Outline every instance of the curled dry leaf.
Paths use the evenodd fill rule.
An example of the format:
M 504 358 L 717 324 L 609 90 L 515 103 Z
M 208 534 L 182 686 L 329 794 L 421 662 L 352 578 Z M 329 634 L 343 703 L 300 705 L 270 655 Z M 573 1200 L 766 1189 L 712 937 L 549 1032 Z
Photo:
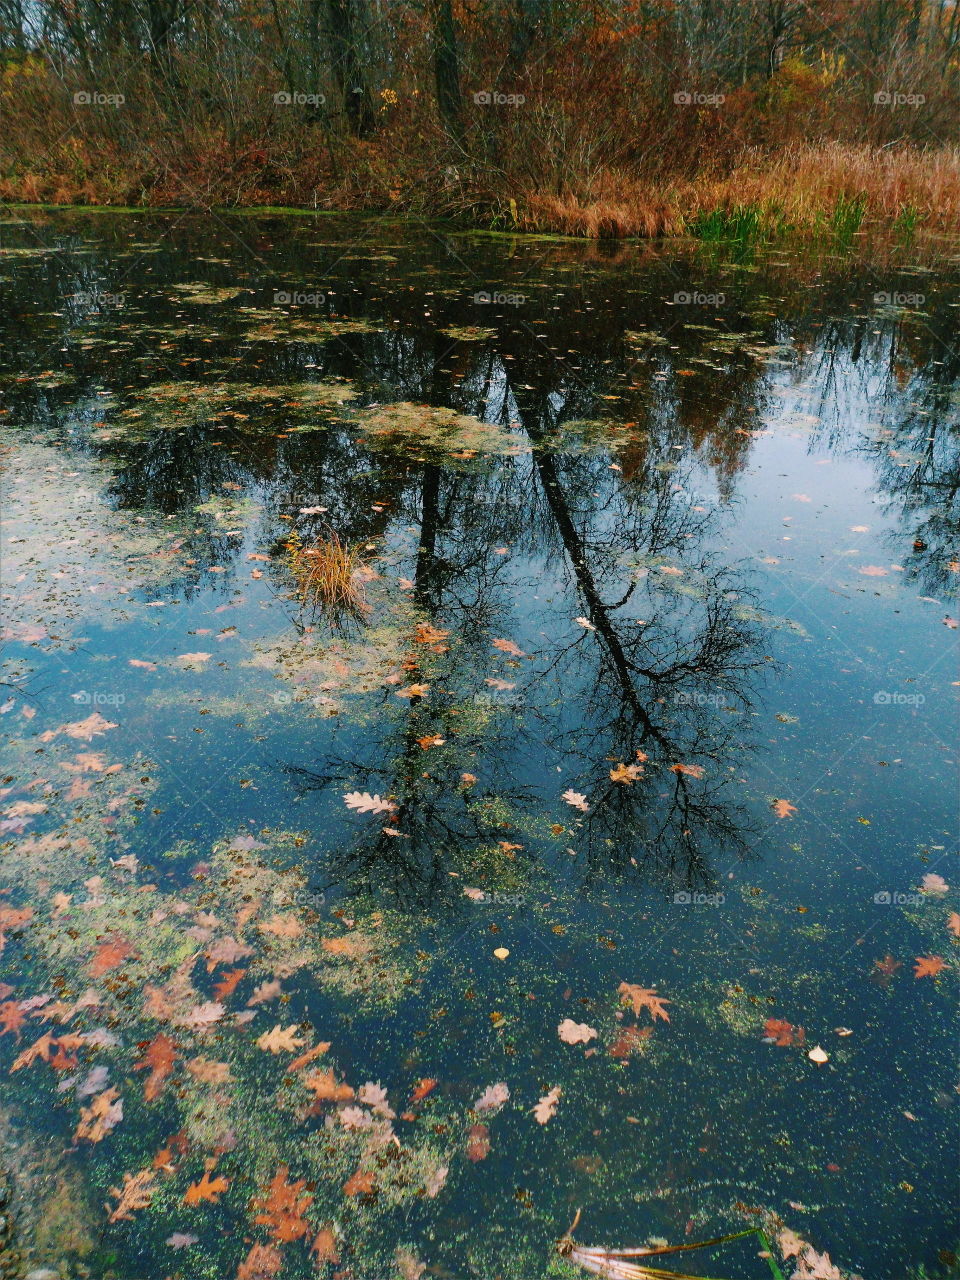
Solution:
M 565 1043 L 570 1044 L 587 1043 L 597 1036 L 597 1030 L 585 1024 L 577 1024 L 572 1019 L 566 1018 L 557 1027 L 559 1038 Z
M 544 1125 L 554 1116 L 561 1094 L 561 1088 L 556 1086 L 543 1095 L 533 1109 L 532 1113 L 539 1124 Z
M 588 812 L 589 806 L 586 796 L 571 789 L 568 789 L 562 793 L 562 799 L 571 806 L 583 812 Z

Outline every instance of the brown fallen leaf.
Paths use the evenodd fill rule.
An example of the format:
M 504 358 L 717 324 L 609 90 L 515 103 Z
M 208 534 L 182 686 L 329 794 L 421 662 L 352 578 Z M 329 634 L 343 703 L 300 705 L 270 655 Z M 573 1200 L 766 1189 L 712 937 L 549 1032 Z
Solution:
M 190 1206 L 196 1206 L 203 1202 L 216 1204 L 221 1196 L 229 1187 L 229 1180 L 221 1175 L 211 1179 L 210 1175 L 213 1170 L 205 1170 L 202 1177 L 198 1183 L 191 1184 L 183 1198 L 184 1203 Z
M 690 776 L 697 779 L 702 779 L 704 775 L 704 770 L 702 766 L 677 763 L 670 766 L 671 771 L 676 773 Z
M 340 1102 L 353 1098 L 355 1092 L 349 1085 L 337 1083 L 333 1070 L 321 1070 L 302 1077 L 302 1083 L 314 1096 L 315 1102 L 328 1101 Z
M 374 1174 L 357 1170 L 347 1181 L 343 1187 L 344 1193 L 349 1196 L 367 1195 L 372 1193 L 374 1189 Z
M 284 1028 L 280 1024 L 276 1024 L 270 1031 L 263 1034 L 257 1039 L 256 1044 L 260 1049 L 276 1054 L 283 1052 L 292 1052 L 305 1043 L 304 1038 L 296 1035 L 297 1027 L 292 1025 Z
M 123 1175 L 123 1188 L 110 1187 L 109 1194 L 117 1198 L 117 1203 L 111 1210 L 108 1204 L 108 1223 L 113 1223 L 131 1219 L 133 1212 L 146 1208 L 151 1204 L 155 1188 L 156 1170 L 148 1168 L 133 1174 L 127 1173 Z
M 335 1264 L 340 1261 L 336 1243 L 336 1238 L 333 1228 L 328 1224 L 324 1224 L 320 1229 L 311 1246 L 310 1252 L 314 1255 L 318 1264 L 329 1262 Z
M 947 921 L 947 928 L 956 938 L 960 939 L 960 913 L 954 911 L 949 914 Z
M 492 640 L 493 647 L 501 651 L 516 657 L 521 658 L 526 656 L 525 652 L 521 649 L 512 641 L 508 639 L 497 638 Z
M 117 1088 L 111 1087 L 95 1097 L 89 1106 L 81 1109 L 80 1121 L 75 1131 L 75 1140 L 85 1140 L 95 1143 L 100 1142 L 123 1118 L 122 1102 L 119 1098 Z
M 646 1008 L 650 1012 L 652 1020 L 660 1019 L 669 1022 L 669 1016 L 664 1006 L 671 1001 L 657 995 L 655 986 L 648 989 L 636 984 L 621 982 L 618 987 L 621 1004 L 630 1004 L 635 1015 L 639 1016 L 642 1009 Z
M 771 802 L 770 807 L 778 818 L 786 818 L 797 812 L 797 808 L 786 799 L 775 799 Z
M 312 1194 L 304 1192 L 306 1180 L 289 1181 L 289 1168 L 281 1163 L 262 1199 L 254 1201 L 254 1206 L 260 1210 L 255 1217 L 255 1222 L 267 1226 L 271 1238 L 281 1243 L 289 1243 L 308 1235 L 311 1230 L 310 1223 L 302 1216 L 315 1198 Z
M 312 1048 L 308 1050 L 289 1063 L 286 1069 L 288 1073 L 292 1073 L 307 1065 L 318 1057 L 327 1052 L 330 1047 L 330 1042 L 320 1042 Z
M 487 1125 L 479 1123 L 471 1126 L 468 1131 L 465 1152 L 467 1159 L 474 1163 L 479 1162 L 486 1158 L 491 1148 L 489 1137 L 489 1129 Z
M 561 1094 L 561 1088 L 557 1085 L 542 1096 L 531 1111 L 539 1124 L 544 1125 L 554 1116 Z
M 641 1027 L 633 1025 L 620 1028 L 616 1037 L 609 1045 L 608 1052 L 610 1056 L 619 1059 L 628 1059 L 643 1049 L 644 1045 L 653 1035 L 653 1028 L 648 1026 Z
M 116 935 L 111 939 L 103 941 L 97 948 L 90 966 L 91 976 L 97 977 L 118 967 L 132 954 L 132 948 L 126 940 Z
M 256 1242 L 251 1247 L 247 1256 L 240 1265 L 235 1280 L 270 1280 L 279 1273 L 283 1264 L 283 1253 L 275 1246 Z
M 946 967 L 946 963 L 941 957 L 933 955 L 916 957 L 915 970 L 915 978 L 920 978 L 926 976 L 934 977 Z
M 437 1080 L 432 1078 L 423 1078 L 416 1085 L 411 1095 L 411 1101 L 414 1102 L 421 1100 L 429 1094 L 437 1085 Z
M 161 1095 L 165 1081 L 173 1071 L 177 1047 L 175 1041 L 160 1032 L 147 1046 L 143 1058 L 134 1064 L 133 1070 L 149 1070 L 150 1073 L 144 1081 L 144 1097 L 147 1102 L 151 1102 Z
M 577 1024 L 572 1019 L 566 1018 L 558 1026 L 558 1035 L 563 1042 L 569 1044 L 587 1043 L 598 1035 L 596 1030 L 586 1024 Z

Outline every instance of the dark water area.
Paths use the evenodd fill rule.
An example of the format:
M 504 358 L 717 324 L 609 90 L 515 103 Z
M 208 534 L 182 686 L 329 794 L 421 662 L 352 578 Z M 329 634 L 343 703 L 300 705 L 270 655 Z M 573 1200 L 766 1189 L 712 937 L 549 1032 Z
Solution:
M 92 1277 L 506 1277 L 583 1274 L 553 1248 L 580 1209 L 577 1241 L 619 1248 L 707 1239 L 761 1225 L 785 1276 L 901 1280 L 951 1276 L 958 1224 L 956 638 L 960 462 L 960 246 L 590 246 L 338 217 L 9 213 L 2 228 L 2 789 L 0 793 L 0 1158 L 15 1180 L 20 1247 L 29 1264 Z M 771 1275 L 754 1238 L 656 1264 L 732 1280 Z

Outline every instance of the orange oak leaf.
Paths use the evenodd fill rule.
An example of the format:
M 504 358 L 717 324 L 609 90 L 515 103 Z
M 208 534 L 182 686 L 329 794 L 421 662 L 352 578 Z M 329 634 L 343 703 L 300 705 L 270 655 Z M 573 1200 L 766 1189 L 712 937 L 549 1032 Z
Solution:
M 281 1251 L 274 1246 L 255 1242 L 237 1271 L 236 1280 L 270 1280 L 279 1273 L 283 1264 L 283 1256 Z
M 214 984 L 213 993 L 217 1001 L 222 1001 L 229 997 L 246 974 L 247 970 L 238 968 L 227 971 L 221 980 Z
M 313 1194 L 303 1193 L 306 1183 L 305 1179 L 289 1182 L 289 1167 L 281 1163 L 262 1199 L 254 1201 L 254 1207 L 261 1209 L 254 1219 L 257 1223 L 266 1225 L 273 1239 L 282 1243 L 292 1242 L 309 1234 L 312 1228 L 303 1215 L 314 1199 Z
M 411 1100 L 415 1102 L 421 1100 L 429 1094 L 437 1085 L 437 1080 L 432 1078 L 422 1078 L 415 1087 L 411 1096 Z
M 771 808 L 778 818 L 786 818 L 797 812 L 796 807 L 787 800 L 778 798 L 771 802 Z
M 150 1070 L 144 1084 L 144 1098 L 149 1103 L 161 1095 L 165 1081 L 172 1074 L 176 1053 L 176 1042 L 160 1032 L 147 1046 L 143 1058 L 134 1064 L 133 1070 Z
M 934 977 L 942 970 L 946 967 L 945 962 L 941 957 L 933 955 L 916 957 L 915 970 L 915 978 L 920 978 L 924 976 L 929 976 Z
M 311 1251 L 315 1256 L 317 1263 L 329 1262 L 335 1264 L 339 1262 L 339 1254 L 337 1249 L 335 1233 L 330 1225 L 324 1224 L 320 1229 L 311 1246 Z
M 354 1095 L 353 1089 L 349 1085 L 337 1083 L 333 1070 L 321 1071 L 312 1073 L 302 1078 L 303 1085 L 312 1092 L 316 1101 L 333 1101 L 337 1102 L 351 1099 Z
M 185 1204 L 195 1206 L 202 1202 L 217 1203 L 219 1198 L 229 1187 L 229 1181 L 221 1175 L 211 1179 L 210 1174 L 212 1170 L 206 1170 L 198 1183 L 191 1184 L 183 1198 Z
M 956 938 L 960 939 L 960 913 L 954 911 L 949 914 L 947 921 L 947 928 Z
M 76 1140 L 84 1139 L 94 1143 L 100 1142 L 123 1118 L 123 1107 L 116 1088 L 112 1086 L 95 1097 L 89 1106 L 81 1109 L 81 1118 L 74 1135 Z
M 630 1004 L 638 1017 L 644 1007 L 650 1012 L 652 1020 L 660 1019 L 669 1022 L 669 1015 L 664 1006 L 671 1002 L 657 995 L 655 986 L 648 989 L 636 984 L 621 982 L 618 987 L 621 1004 Z
M 344 1193 L 349 1196 L 366 1195 L 372 1193 L 374 1188 L 374 1177 L 372 1173 L 357 1170 L 347 1181 L 343 1187 Z
M 698 779 L 703 778 L 704 774 L 703 766 L 678 763 L 670 766 L 671 771 L 676 773 L 690 776 Z
M 124 960 L 132 954 L 132 949 L 129 943 L 123 938 L 117 936 L 102 942 L 98 947 L 91 963 L 90 970 L 91 976 L 98 977 L 122 964 Z

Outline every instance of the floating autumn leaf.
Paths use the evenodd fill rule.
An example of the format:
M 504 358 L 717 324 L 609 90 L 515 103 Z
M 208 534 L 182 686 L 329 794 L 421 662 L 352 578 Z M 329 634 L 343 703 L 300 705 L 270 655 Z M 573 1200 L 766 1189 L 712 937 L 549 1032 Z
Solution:
M 802 1045 L 805 1041 L 805 1030 L 801 1027 L 795 1027 L 786 1020 L 771 1018 L 764 1021 L 764 1040 L 782 1047 L 788 1047 L 795 1044 Z
M 166 1239 L 164 1243 L 176 1250 L 188 1248 L 199 1242 L 199 1237 L 191 1233 L 175 1232 Z
M 277 980 L 271 980 L 258 984 L 246 1003 L 249 1008 L 281 997 L 282 993 L 281 983 Z
M 372 1193 L 374 1189 L 374 1174 L 357 1170 L 347 1181 L 343 1187 L 344 1194 L 350 1196 L 367 1195 Z
M 286 1069 L 290 1074 L 301 1069 L 327 1052 L 331 1046 L 331 1042 L 324 1042 L 322 1041 L 305 1052 L 289 1063 Z
M 95 1097 L 89 1106 L 81 1109 L 80 1120 L 74 1134 L 75 1140 L 85 1140 L 98 1144 L 123 1118 L 123 1110 L 122 1101 L 119 1097 L 117 1088 L 111 1087 Z
M 929 976 L 934 977 L 942 971 L 945 967 L 945 961 L 940 957 L 934 955 L 915 957 L 915 978 L 919 979 L 925 976 Z
M 381 813 L 394 811 L 397 807 L 393 802 L 381 798 L 378 794 L 372 795 L 367 792 L 356 791 L 344 794 L 344 802 L 349 809 L 362 813 Z
M 321 939 L 321 948 L 330 955 L 343 956 L 350 958 L 357 958 L 363 955 L 367 948 L 362 938 L 349 934 Z
M 270 934 L 279 938 L 292 939 L 300 936 L 303 932 L 303 925 L 294 915 L 281 915 L 277 914 L 267 921 L 258 924 L 257 928 L 263 933 Z
M 389 1104 L 386 1090 L 380 1085 L 374 1082 L 366 1082 L 357 1092 L 357 1099 L 368 1106 L 374 1111 L 387 1119 L 395 1119 L 395 1113 Z
M 643 772 L 642 766 L 638 764 L 631 764 L 619 763 L 609 770 L 609 774 L 611 781 L 629 785 L 639 777 Z
M 902 967 L 901 962 L 895 960 L 891 955 L 887 954 L 882 960 L 874 960 L 874 968 L 885 978 L 892 977 L 899 968 Z
M 697 779 L 702 779 L 704 775 L 704 770 L 702 766 L 678 763 L 670 766 L 671 771 L 680 774 L 690 776 Z
M 213 993 L 217 1001 L 222 1001 L 228 998 L 234 991 L 246 973 L 247 969 L 237 968 L 226 972 L 220 980 L 214 984 Z
M 15 1035 L 16 1039 L 20 1040 L 20 1030 L 26 1021 L 26 1016 L 21 1009 L 18 1001 L 5 1001 L 0 1006 L 0 1035 L 10 1033 Z
M 270 1280 L 279 1273 L 283 1264 L 283 1253 L 275 1246 L 256 1242 L 251 1247 L 249 1252 L 237 1271 L 236 1280 Z
M 531 1111 L 539 1124 L 545 1125 L 555 1114 L 561 1093 L 561 1088 L 557 1085 L 542 1096 Z
M 320 1229 L 311 1246 L 310 1252 L 314 1255 L 317 1265 L 328 1262 L 335 1264 L 339 1262 L 339 1255 L 336 1243 L 336 1236 L 331 1225 L 325 1224 Z
M 596 627 L 587 617 L 579 616 L 574 619 L 581 627 L 591 631 L 596 631 Z
M 947 929 L 953 934 L 955 938 L 960 939 L 960 913 L 954 912 L 950 913 L 947 919 Z
M 302 1077 L 302 1084 L 313 1094 L 315 1102 L 328 1101 L 337 1102 L 351 1100 L 354 1096 L 354 1091 L 350 1086 L 337 1082 L 333 1070 L 321 1070 Z
M 114 728 L 118 727 L 117 723 L 109 722 L 99 712 L 95 712 L 83 720 L 62 725 L 56 732 L 61 732 L 74 739 L 87 741 L 91 741 L 94 736 L 99 736 Z
M 474 1103 L 472 1109 L 478 1113 L 495 1112 L 504 1106 L 510 1097 L 510 1091 L 508 1085 L 502 1081 L 495 1084 L 488 1086 Z
M 437 734 L 432 734 L 419 737 L 416 741 L 423 751 L 435 746 L 443 745 L 446 740 L 441 736 Z
M 868 565 L 859 567 L 858 571 L 861 575 L 874 577 L 887 576 L 888 571 L 883 567 L 871 565 Z
M 6 906 L 0 906 L 0 953 L 4 949 L 6 938 L 6 932 L 17 929 L 29 922 L 33 915 L 33 908 L 29 906 L 17 908 Z
M 199 1056 L 186 1062 L 186 1069 L 193 1078 L 202 1084 L 219 1085 L 229 1083 L 232 1078 L 229 1063 L 214 1061 Z
M 304 1038 L 296 1035 L 297 1026 L 282 1027 L 277 1023 L 270 1031 L 263 1034 L 256 1040 L 257 1048 L 276 1054 L 283 1052 L 292 1052 L 306 1042 Z
M 17 1055 L 10 1068 L 10 1075 L 30 1065 L 35 1061 L 39 1060 L 49 1063 L 56 1044 L 55 1040 L 51 1032 L 47 1032 L 30 1046 Z
M 491 1148 L 488 1126 L 481 1123 L 471 1125 L 468 1130 L 465 1151 L 467 1159 L 474 1163 L 479 1162 L 486 1158 Z
M 115 937 L 101 943 L 97 948 L 90 966 L 91 976 L 98 977 L 122 964 L 124 960 L 132 954 L 132 948 L 126 940 L 120 937 Z
M 225 1006 L 220 1002 L 205 1002 L 194 1007 L 182 1018 L 178 1024 L 193 1030 L 202 1031 L 208 1028 L 220 1020 L 226 1012 Z
M 947 893 L 950 887 L 947 882 L 941 875 L 934 873 L 926 873 L 921 880 L 921 891 L 928 894 L 934 894 L 938 895 Z
M 228 1179 L 221 1175 L 211 1179 L 212 1168 L 204 1171 L 200 1181 L 191 1185 L 183 1197 L 184 1203 L 190 1206 L 196 1206 L 204 1202 L 216 1204 L 223 1193 L 227 1191 L 229 1184 Z
M 421 1100 L 427 1096 L 437 1085 L 437 1080 L 432 1078 L 422 1078 L 414 1088 L 411 1095 L 411 1101 L 416 1102 Z
M 449 637 L 449 630 L 438 629 L 428 622 L 419 622 L 415 629 L 414 640 L 418 643 L 430 645 L 437 645 Z M 446 651 L 446 647 L 442 651 Z
M 515 682 L 508 681 L 494 677 L 487 677 L 484 682 L 488 686 L 499 691 L 508 691 L 514 689 L 516 686 Z
M 671 1001 L 657 995 L 655 986 L 648 989 L 636 984 L 621 982 L 618 987 L 621 1004 L 630 1004 L 635 1015 L 639 1016 L 642 1009 L 646 1008 L 650 1012 L 652 1020 L 660 1019 L 669 1022 L 669 1015 L 664 1006 Z
M 583 812 L 587 812 L 590 808 L 585 795 L 577 792 L 572 789 L 569 789 L 562 793 L 561 797 L 565 802 Z
M 253 948 L 246 944 L 239 942 L 230 935 L 210 944 L 205 953 L 207 972 L 211 972 L 219 964 L 234 964 L 236 961 L 253 955 Z
M 786 799 L 777 798 L 771 801 L 770 807 L 778 818 L 786 818 L 797 812 L 797 808 Z
M 157 670 L 157 665 L 153 662 L 132 658 L 128 660 L 129 665 L 133 667 L 147 670 L 152 672 Z
M 312 1194 L 304 1192 L 306 1179 L 289 1182 L 289 1168 L 281 1163 L 261 1201 L 254 1200 L 254 1207 L 261 1209 L 254 1218 L 255 1222 L 266 1226 L 272 1238 L 281 1243 L 290 1243 L 311 1233 L 311 1224 L 302 1216 L 315 1198 Z
M 201 652 L 186 653 L 178 656 L 176 660 L 183 668 L 199 668 L 212 657 L 212 653 L 199 651 Z
M 113 1223 L 131 1219 L 133 1212 L 146 1208 L 151 1204 L 155 1188 L 156 1172 L 152 1169 L 145 1169 L 133 1174 L 127 1173 L 123 1175 L 123 1188 L 110 1187 L 108 1194 L 117 1198 L 117 1203 L 108 1214 L 108 1223 Z
M 411 683 L 410 685 L 395 691 L 395 697 L 406 699 L 420 698 L 426 696 L 430 688 L 429 684 L 423 683 Z
M 149 1070 L 150 1073 L 144 1081 L 144 1098 L 148 1103 L 160 1096 L 165 1082 L 173 1070 L 176 1053 L 176 1043 L 161 1032 L 147 1046 L 143 1058 L 134 1064 L 133 1070 Z
M 825 1064 L 829 1060 L 829 1056 L 826 1051 L 819 1045 L 815 1045 L 807 1054 L 808 1058 L 819 1065 Z
M 519 658 L 526 657 L 525 652 L 511 640 L 507 639 L 496 638 L 491 641 L 493 647 L 503 652 Z
M 578 1024 L 568 1017 L 560 1023 L 557 1029 L 560 1039 L 567 1044 L 587 1043 L 597 1036 L 597 1030 L 585 1024 Z
M 610 1056 L 619 1059 L 628 1059 L 634 1054 L 642 1051 L 646 1042 L 653 1036 L 653 1027 L 632 1025 L 618 1029 L 617 1035 L 607 1048 Z

